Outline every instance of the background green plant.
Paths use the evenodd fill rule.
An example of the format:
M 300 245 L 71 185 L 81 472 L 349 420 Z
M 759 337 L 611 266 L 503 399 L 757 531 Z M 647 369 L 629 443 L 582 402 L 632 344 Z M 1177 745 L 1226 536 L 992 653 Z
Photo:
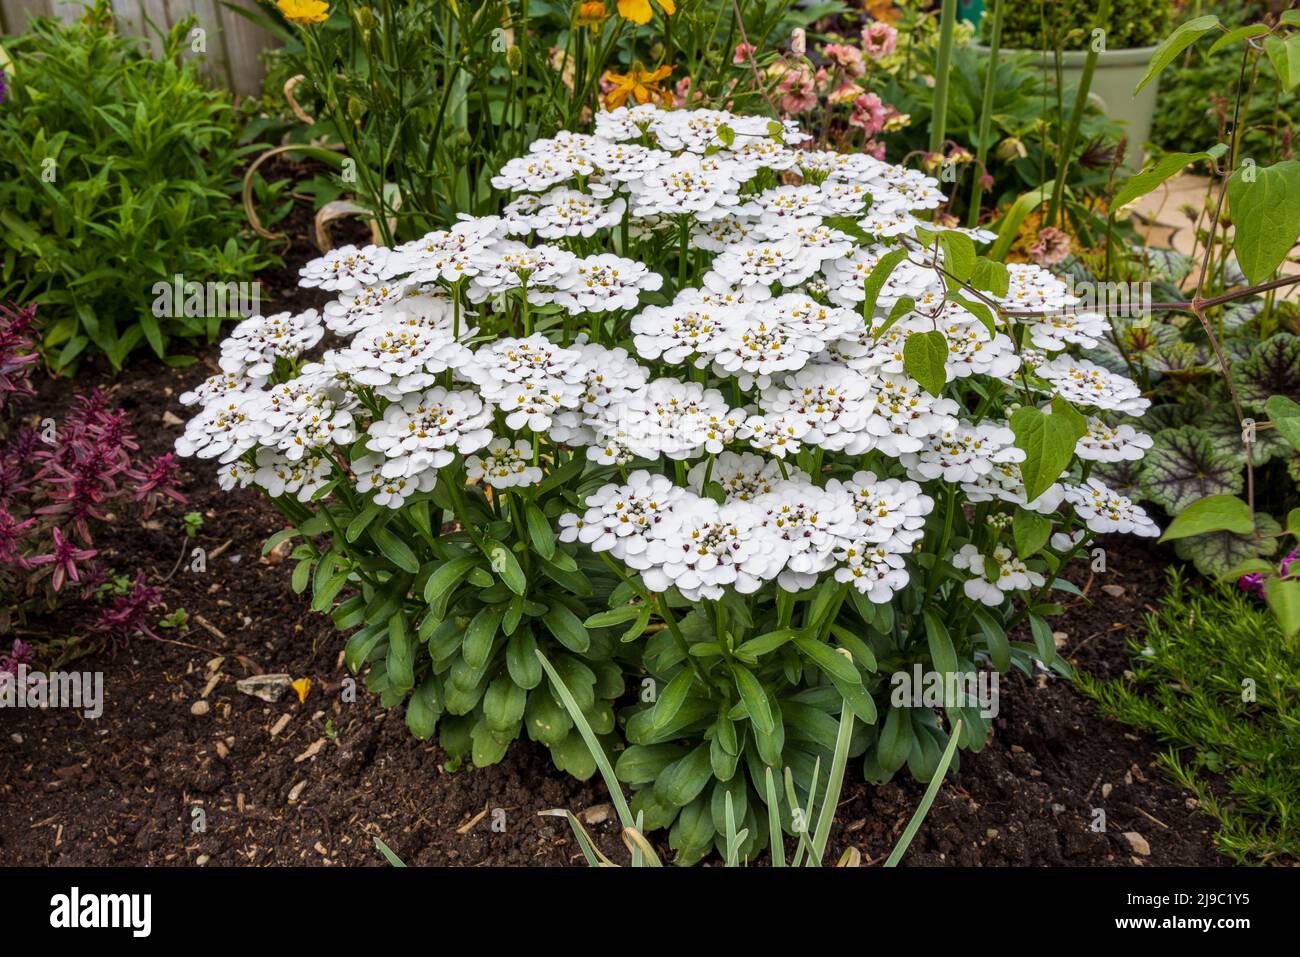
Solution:
M 1007 5 L 1002 40 L 1005 48 L 1011 50 L 1030 50 L 1053 49 L 1084 50 L 1090 40 L 1095 6 L 1085 3 L 1074 3 L 1067 0 L 1027 0 Z M 1129 49 L 1153 46 L 1167 34 L 1173 5 L 1168 0 L 1114 0 L 1110 14 L 1104 25 L 1107 50 Z M 981 33 L 986 42 L 990 35 L 991 23 L 986 15 L 981 23 Z
M 115 35 L 110 7 L 103 0 L 72 25 L 48 19 L 33 21 L 27 32 L 5 44 L 15 70 L 8 80 L 9 98 L 0 109 L 0 247 L 0 296 L 39 303 L 47 326 L 42 350 L 55 369 L 68 370 L 86 356 L 102 352 L 117 370 L 136 349 L 145 348 L 175 364 L 191 360 L 174 352 L 178 340 L 216 338 L 222 317 L 153 316 L 154 282 L 171 282 L 175 273 L 197 282 L 251 281 L 256 272 L 274 261 L 247 231 L 232 196 L 238 193 L 237 169 L 254 146 L 237 146 L 238 125 L 228 94 L 207 89 L 192 58 L 184 58 L 193 21 L 181 22 L 162 38 L 162 55 L 152 58 L 142 42 Z
M 1300 478 L 1300 404 L 1300 339 L 1293 335 L 1295 309 L 1277 304 L 1278 293 L 1300 281 L 1296 274 L 1277 276 L 1300 238 L 1300 207 L 1288 200 L 1300 189 L 1300 163 L 1275 152 L 1270 163 L 1244 155 L 1241 117 L 1248 112 L 1260 72 L 1272 71 L 1281 89 L 1300 87 L 1300 11 L 1287 10 L 1277 18 L 1230 29 L 1210 13 L 1183 22 L 1159 44 L 1139 90 L 1193 47 L 1204 44 L 1210 53 L 1233 50 L 1238 60 L 1228 139 L 1201 152 L 1168 154 L 1125 183 L 1116 195 L 1111 214 L 1195 164 L 1206 163 L 1213 174 L 1204 209 L 1197 214 L 1197 257 L 1156 257 L 1172 299 L 1151 305 L 1155 317 L 1115 320 L 1109 361 L 1122 362 L 1147 387 L 1158 381 L 1160 396 L 1148 420 L 1160 425 L 1155 446 L 1139 468 L 1119 464 L 1102 470 L 1112 481 L 1164 506 L 1176 520 L 1163 537 L 1207 575 L 1235 577 L 1249 572 L 1266 576 L 1265 595 L 1288 636 L 1300 631 L 1300 582 L 1283 575 L 1267 560 L 1276 553 L 1284 527 L 1271 513 L 1293 507 Z M 1113 261 L 1108 231 L 1105 279 Z M 1288 515 L 1285 532 L 1295 534 L 1297 526 Z
M 729 53 L 744 35 L 761 49 L 823 13 L 825 8 L 797 9 L 792 0 L 756 0 L 742 4 L 743 26 L 731 0 L 691 0 L 679 3 L 675 14 L 638 27 L 618 14 L 613 0 L 605 2 L 608 18 L 595 28 L 575 23 L 578 4 L 548 0 L 485 0 L 473 3 L 422 1 L 365 5 L 349 1 L 332 5 L 329 19 L 318 27 L 291 28 L 270 12 L 250 16 L 285 42 L 273 59 L 267 83 L 268 100 L 278 99 L 284 83 L 297 74 L 306 78 L 292 92 L 315 125 L 268 125 L 297 143 L 320 137 L 322 131 L 355 162 L 355 177 L 341 184 L 369 209 L 384 212 L 381 233 L 389 242 L 387 219 L 396 220 L 396 238 L 412 238 L 454 221 L 458 214 L 482 214 L 496 210 L 502 195 L 491 187 L 491 175 L 532 141 L 561 129 L 579 127 L 600 104 L 602 74 L 665 64 L 675 68 L 664 89 L 689 76 L 694 106 L 725 99 L 729 109 L 764 109 L 763 93 L 754 86 L 751 66 L 733 64 Z

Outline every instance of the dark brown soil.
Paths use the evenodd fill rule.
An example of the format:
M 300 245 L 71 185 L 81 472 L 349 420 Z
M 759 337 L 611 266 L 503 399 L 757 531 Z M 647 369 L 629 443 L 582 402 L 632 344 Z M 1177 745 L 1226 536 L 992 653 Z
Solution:
M 497 767 L 451 770 L 439 748 L 412 739 L 399 711 L 386 711 L 361 687 L 353 704 L 342 701 L 342 643 L 327 617 L 313 614 L 290 587 L 291 562 L 261 556 L 261 543 L 284 523 L 256 492 L 221 493 L 204 464 L 187 462 L 187 506 L 167 509 L 146 523 L 124 520 L 105 529 L 96 543 L 119 574 L 141 568 L 164 589 L 167 610 L 187 609 L 189 627 L 82 660 L 73 667 L 105 672 L 105 711 L 95 722 L 67 710 L 5 712 L 0 729 L 0 865 L 384 864 L 372 841 L 379 836 L 411 865 L 564 865 L 583 860 L 564 820 L 542 812 L 563 807 L 601 820 L 609 797 L 600 781 L 580 783 L 552 769 L 546 750 L 521 741 Z M 963 756 L 960 775 L 946 783 L 906 858 L 908 865 L 1213 865 L 1225 862 L 1214 852 L 1210 820 L 1154 769 L 1154 742 L 1100 716 L 1093 704 L 1056 677 L 1015 675 L 1004 678 L 994 738 L 981 754 Z M 1128 540 L 1109 543 L 1109 574 L 1079 581 L 1094 601 L 1076 603 L 1054 626 L 1066 634 L 1061 652 L 1077 665 L 1109 677 L 1123 672 L 1127 639 L 1160 592 L 1165 557 L 1147 546 Z M 912 780 L 870 787 L 851 765 L 830 847 L 835 856 L 855 846 L 868 864 L 887 856 L 924 790 Z M 167 451 L 187 413 L 175 397 L 206 374 L 199 366 L 172 371 L 144 362 L 116 381 L 86 368 L 76 388 L 104 385 L 133 417 L 146 453 Z M 292 692 L 273 705 L 236 691 L 235 681 L 256 672 L 281 672 L 313 682 L 304 704 Z M 315 304 L 293 287 L 295 265 L 311 253 L 295 247 L 285 269 L 262 277 L 274 310 Z M 24 413 L 58 415 L 71 387 L 65 381 L 47 381 Z M 626 860 L 612 823 L 588 826 L 607 852 Z M 205 517 L 196 541 L 185 540 L 179 518 L 192 509 Z M 206 572 L 195 573 L 179 558 L 196 544 L 209 554 Z M 1150 855 L 1136 855 L 1125 832 L 1137 832 L 1150 846 Z M 1090 829 L 1098 808 L 1105 813 L 1105 832 Z M 52 636 L 72 626 L 64 621 L 46 624 Z M 1102 585 L 1123 587 L 1120 596 L 1102 593 Z

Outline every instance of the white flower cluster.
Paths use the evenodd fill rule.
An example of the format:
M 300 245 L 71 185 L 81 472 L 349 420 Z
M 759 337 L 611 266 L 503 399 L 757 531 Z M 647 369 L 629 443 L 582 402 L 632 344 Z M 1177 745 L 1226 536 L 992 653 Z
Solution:
M 200 408 L 177 443 L 179 453 L 217 460 L 223 488 L 253 484 L 307 501 L 333 479 L 348 480 L 375 502 L 394 509 L 435 488 L 442 469 L 464 467 L 467 479 L 502 491 L 536 485 L 569 449 L 607 483 L 561 521 L 563 539 L 582 541 L 638 570 L 653 590 L 674 586 L 692 600 L 775 581 L 788 590 L 806 589 L 828 573 L 881 603 L 909 583 L 906 557 L 920 544 L 936 486 L 958 487 L 967 503 L 1004 502 L 1052 515 L 1067 502 L 1092 532 L 1156 533 L 1142 509 L 1075 470 L 1029 502 L 1020 469 L 1026 457 L 1007 422 L 957 400 L 959 380 L 984 380 L 972 391 L 995 398 L 1009 385 L 1035 404 L 1059 395 L 1086 409 L 1089 429 L 1076 448 L 1080 460 L 1114 462 L 1140 458 L 1152 440 L 1107 414 L 1139 415 L 1149 404 L 1132 381 L 1065 351 L 1095 346 L 1105 331 L 1104 317 L 1078 311 L 1067 285 L 1037 265 L 1012 265 L 1001 307 L 1034 315 L 994 325 L 949 297 L 936 257 L 917 242 L 921 214 L 942 202 L 937 180 L 866 157 L 806 148 L 797 125 L 714 110 L 666 110 L 643 105 L 597 114 L 593 134 L 563 132 L 537 142 L 493 176 L 494 187 L 516 193 L 499 216 L 469 217 L 395 248 L 343 246 L 303 266 L 300 283 L 336 294 L 320 311 L 252 317 L 236 326 L 221 348 L 219 371 L 180 399 Z M 998 550 L 984 556 L 961 551 L 968 595 L 983 602 L 1034 586 L 1039 573 Z M 908 340 L 919 333 L 942 335 L 945 387 L 933 395 L 909 374 Z M 627 253 L 633 248 L 667 250 L 700 284 L 664 288 L 665 277 Z M 907 249 L 863 315 L 869 281 L 899 238 Z M 339 338 L 313 362 L 306 358 L 328 332 Z M 992 239 L 984 230 L 962 230 L 978 243 Z M 689 475 L 683 486 L 657 471 Z
M 884 603 L 909 582 L 902 560 L 922 537 L 925 519 L 935 504 L 915 483 L 879 479 L 871 472 L 860 472 L 847 482 L 832 481 L 820 489 L 801 472 L 782 479 L 776 463 L 755 455 L 724 452 L 713 463 L 726 498 L 722 502 L 643 470 L 633 471 L 625 484 L 607 484 L 587 498 L 585 513 L 561 516 L 561 541 L 579 541 L 639 571 L 647 587 L 658 592 L 675 586 L 688 600 L 718 599 L 728 586 L 745 595 L 774 580 L 790 592 L 812 587 L 821 575 L 833 571 L 838 580 L 851 583 L 873 602 Z M 705 476 L 693 470 L 692 483 L 702 488 Z

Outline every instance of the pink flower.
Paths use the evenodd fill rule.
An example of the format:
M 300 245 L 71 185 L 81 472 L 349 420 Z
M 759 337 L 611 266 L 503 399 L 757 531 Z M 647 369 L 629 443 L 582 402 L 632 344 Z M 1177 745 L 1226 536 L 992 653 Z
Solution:
M 1238 587 L 1247 592 L 1263 600 L 1265 585 L 1264 576 L 1259 573 L 1252 573 L 1241 577 L 1238 581 Z M 1291 566 L 1300 560 L 1300 549 L 1294 549 L 1283 559 L 1279 566 L 1279 578 L 1288 579 L 1295 577 L 1291 574 Z
M 861 129 L 870 136 L 882 130 L 888 115 L 887 109 L 876 93 L 868 92 L 857 97 L 854 102 L 854 110 L 849 122 L 851 126 Z
M 866 69 L 861 50 L 856 47 L 845 44 L 830 44 L 823 48 L 823 55 L 837 65 L 850 77 L 859 77 L 864 75 Z
M 885 145 L 874 139 L 869 139 L 863 146 L 862 151 L 877 160 L 884 161 L 885 157 Z
M 690 97 L 691 81 L 691 76 L 684 76 L 677 83 L 674 88 L 673 101 L 674 108 L 679 109 L 685 108 Z
M 1071 245 L 1071 241 L 1069 235 L 1054 227 L 1046 227 L 1039 232 L 1037 241 L 1029 250 L 1031 258 L 1039 265 L 1045 267 L 1057 265 L 1069 256 Z
M 895 51 L 897 43 L 897 30 L 890 25 L 881 21 L 873 21 L 862 29 L 863 48 L 867 56 L 874 60 L 878 60 L 891 54 Z
M 732 61 L 734 65 L 740 65 L 748 61 L 752 61 L 756 49 L 753 45 L 742 42 L 736 46 Z
M 792 67 L 786 66 L 777 87 L 780 109 L 787 114 L 796 114 L 808 111 L 817 105 L 817 97 L 814 74 L 809 66 L 801 63 Z

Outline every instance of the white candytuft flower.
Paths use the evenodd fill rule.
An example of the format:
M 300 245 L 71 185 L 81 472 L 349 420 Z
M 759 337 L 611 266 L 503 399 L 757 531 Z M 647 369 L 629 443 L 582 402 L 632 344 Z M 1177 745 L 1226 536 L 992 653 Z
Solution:
M 313 308 L 297 314 L 284 312 L 268 316 L 256 315 L 241 321 L 222 343 L 219 363 L 222 371 L 264 381 L 273 373 L 277 358 L 295 360 L 304 352 L 318 343 L 324 334 L 319 315 Z
M 964 581 L 963 588 L 967 597 L 992 607 L 1000 605 L 1010 593 L 1042 587 L 1045 582 L 1044 575 L 1030 569 L 1010 549 L 1000 545 L 995 548 L 991 556 L 984 556 L 973 544 L 966 544 L 952 557 L 952 563 L 955 568 L 968 571 L 974 576 Z
M 369 425 L 366 449 L 386 457 L 378 470 L 385 479 L 415 477 L 427 471 L 434 471 L 451 463 L 456 453 L 467 454 L 481 449 L 492 440 L 492 413 L 477 393 L 465 391 L 449 391 L 441 386 L 423 392 L 409 394 L 386 407 L 382 417 Z
M 501 489 L 538 484 L 543 478 L 542 468 L 531 464 L 533 449 L 531 443 L 525 440 L 517 440 L 512 444 L 509 439 L 499 437 L 492 440 L 483 455 L 473 454 L 466 459 L 466 475 L 472 481 L 483 481 L 494 488 Z
M 1069 401 L 1108 410 L 1137 414 L 1144 413 L 1151 402 L 1141 396 L 1139 387 L 1129 379 L 1088 361 L 1063 355 L 1037 367 L 1036 374 L 1054 385 L 1058 393 Z
M 1088 417 L 1087 432 L 1077 443 L 1075 453 L 1080 459 L 1108 463 L 1140 460 L 1153 445 L 1151 436 L 1136 431 L 1132 426 L 1125 424 L 1110 426 L 1098 417 Z
M 383 277 L 390 250 L 384 247 L 370 245 L 360 248 L 353 245 L 345 245 L 307 263 L 299 270 L 300 286 L 343 291 L 376 283 Z
M 1065 497 L 1091 531 L 1101 534 L 1108 533 L 1133 534 L 1145 537 L 1155 537 L 1159 535 L 1159 529 L 1142 508 L 1132 503 L 1129 499 L 1114 492 L 1096 478 L 1090 478 L 1084 486 L 1066 486 Z
M 663 278 L 638 261 L 626 259 L 608 252 L 576 260 L 567 274 L 554 281 L 554 290 L 538 297 L 541 302 L 552 302 L 563 306 L 572 314 L 637 309 L 641 293 L 658 290 L 662 286 Z

